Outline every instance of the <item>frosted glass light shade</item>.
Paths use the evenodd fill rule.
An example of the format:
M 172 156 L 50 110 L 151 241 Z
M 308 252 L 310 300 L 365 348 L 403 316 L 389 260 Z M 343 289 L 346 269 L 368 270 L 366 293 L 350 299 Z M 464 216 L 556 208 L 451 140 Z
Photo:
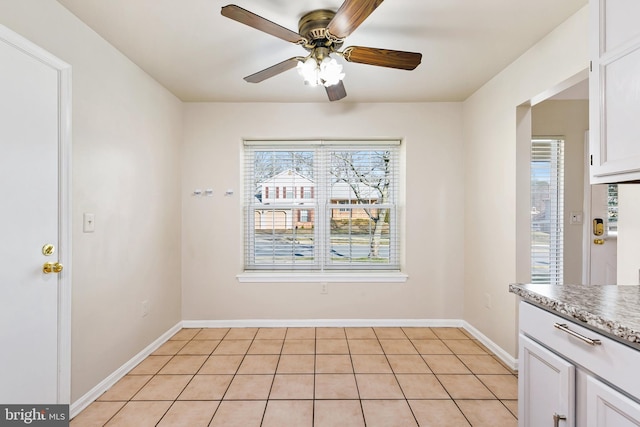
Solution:
M 303 77 L 305 84 L 314 87 L 320 85 L 327 87 L 337 84 L 346 76 L 342 71 L 343 66 L 334 59 L 327 56 L 318 64 L 317 60 L 313 57 L 308 58 L 305 62 L 299 61 L 297 67 L 298 73 Z

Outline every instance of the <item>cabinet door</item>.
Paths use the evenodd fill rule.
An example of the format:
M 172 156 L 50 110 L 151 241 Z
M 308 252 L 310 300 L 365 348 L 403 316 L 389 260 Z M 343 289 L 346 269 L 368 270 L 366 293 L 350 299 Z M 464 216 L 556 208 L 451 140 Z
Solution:
M 557 425 L 565 427 L 575 427 L 575 369 L 574 365 L 523 335 L 521 333 L 519 341 L 520 348 L 518 385 L 519 389 L 519 412 L 518 417 L 519 427 L 527 427 L 554 426 L 554 416 L 565 417 Z
M 587 396 L 586 400 L 587 412 L 587 427 L 625 427 L 640 426 L 640 404 L 630 399 L 592 376 L 587 377 Z
M 636 0 L 590 0 L 591 21 L 590 25 L 592 70 L 590 78 L 590 131 L 591 183 L 619 182 L 640 179 L 640 90 L 640 28 L 637 24 L 637 18 L 640 14 L 640 2 Z

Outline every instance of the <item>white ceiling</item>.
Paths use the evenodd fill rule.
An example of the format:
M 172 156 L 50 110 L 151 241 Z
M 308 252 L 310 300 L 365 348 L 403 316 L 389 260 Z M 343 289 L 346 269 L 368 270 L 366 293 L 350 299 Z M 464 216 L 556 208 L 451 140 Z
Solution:
M 220 8 L 232 1 L 239 6 L 297 32 L 298 19 L 307 11 L 323 8 L 337 10 L 343 0 L 57 0 L 183 101 L 257 102 L 328 102 L 324 89 L 306 87 L 294 69 L 257 84 L 247 83 L 242 78 L 294 56 L 305 56 L 304 49 L 224 17 L 220 13 Z M 347 74 L 344 81 L 348 96 L 342 102 L 462 101 L 585 4 L 588 0 L 388 0 L 379 6 L 359 28 L 347 38 L 344 46 L 356 45 L 419 52 L 423 54 L 422 63 L 415 71 L 396 70 L 341 61 Z

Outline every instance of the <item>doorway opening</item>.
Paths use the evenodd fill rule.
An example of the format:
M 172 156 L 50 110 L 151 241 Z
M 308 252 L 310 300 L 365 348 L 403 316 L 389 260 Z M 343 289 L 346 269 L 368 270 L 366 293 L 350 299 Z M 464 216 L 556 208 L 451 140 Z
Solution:
M 591 186 L 588 159 L 589 149 L 585 135 L 589 127 L 588 70 L 585 69 L 563 82 L 520 105 L 516 108 L 517 143 L 516 206 L 517 212 L 516 227 L 517 253 L 516 276 L 518 282 L 529 283 L 584 284 L 614 284 L 613 278 L 617 269 L 616 238 L 617 199 L 615 188 L 604 185 L 604 193 L 596 197 L 602 210 L 597 212 L 592 208 L 591 194 L 595 186 Z M 536 180 L 540 181 L 540 171 L 536 171 L 537 166 L 542 165 L 542 171 L 552 171 L 550 154 L 546 153 L 547 159 L 536 159 L 536 153 L 531 151 L 536 139 L 564 140 L 563 196 L 553 192 L 545 196 L 537 194 Z M 605 245 L 594 246 L 593 218 L 601 218 L 604 226 Z M 606 279 L 592 279 L 590 273 L 595 270 L 605 271 Z M 612 255 L 605 258 L 598 251 L 604 249 Z M 555 225 L 545 216 L 554 213 Z M 544 204 L 556 203 L 554 212 Z M 600 268 L 592 264 L 607 264 Z

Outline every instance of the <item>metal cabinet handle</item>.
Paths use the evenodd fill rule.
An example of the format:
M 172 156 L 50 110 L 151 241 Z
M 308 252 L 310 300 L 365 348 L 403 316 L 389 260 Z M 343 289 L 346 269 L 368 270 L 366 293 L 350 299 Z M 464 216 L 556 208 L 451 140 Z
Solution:
M 566 324 L 554 323 L 554 327 L 562 331 L 567 333 L 572 336 L 579 339 L 584 342 L 592 346 L 598 345 L 602 344 L 601 340 L 597 339 L 592 339 L 585 336 L 569 329 L 568 325 Z
M 566 416 L 557 414 L 558 413 L 554 413 L 553 416 L 554 423 L 554 427 L 559 427 L 559 422 L 562 420 L 566 420 Z

